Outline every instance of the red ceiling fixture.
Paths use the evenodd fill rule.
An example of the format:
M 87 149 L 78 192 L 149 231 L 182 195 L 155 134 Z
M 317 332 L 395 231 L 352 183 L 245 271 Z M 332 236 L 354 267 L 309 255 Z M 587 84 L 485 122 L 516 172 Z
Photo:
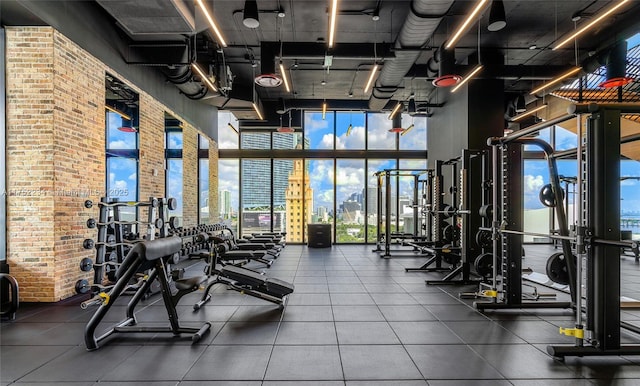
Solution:
M 122 132 L 132 133 L 136 133 L 137 131 L 137 129 L 133 127 L 127 126 L 121 126 L 116 129 Z
M 280 127 L 276 128 L 277 132 L 282 133 L 294 133 L 295 131 L 296 130 L 292 127 L 291 126 L 291 114 L 289 111 L 289 122 L 287 126 L 284 126 L 282 122 L 282 114 L 280 117 Z
M 623 86 L 633 81 L 635 79 L 626 76 L 626 68 L 627 64 L 626 60 L 627 50 L 627 41 L 621 41 L 612 48 L 607 56 L 606 63 L 606 80 L 598 86 L 602 88 L 611 88 Z
M 441 47 L 435 52 L 435 59 L 438 64 L 438 77 L 433 80 L 432 83 L 435 87 L 451 87 L 459 83 L 463 76 L 456 74 L 455 67 L 455 56 L 453 50 L 448 50 Z
M 405 130 L 401 127 L 402 125 L 402 119 L 401 114 L 395 114 L 392 119 L 393 123 L 391 129 L 389 129 L 389 132 L 394 133 L 400 133 L 404 131 Z

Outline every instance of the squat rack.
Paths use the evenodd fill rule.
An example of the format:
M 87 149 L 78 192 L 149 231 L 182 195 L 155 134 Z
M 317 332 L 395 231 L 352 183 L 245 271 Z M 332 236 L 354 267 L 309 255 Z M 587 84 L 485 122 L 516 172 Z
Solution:
M 409 235 L 401 234 L 396 234 L 394 238 L 410 238 L 413 240 L 422 240 L 426 237 L 422 233 L 419 223 L 419 211 L 420 207 L 418 203 L 421 199 L 418 192 L 421 181 L 420 177 L 426 174 L 429 179 L 433 170 L 421 169 L 384 169 L 374 173 L 377 180 L 377 218 L 376 247 L 372 252 L 384 252 L 380 257 L 387 258 L 392 258 L 390 247 L 392 236 L 394 236 L 391 231 L 391 202 L 392 198 L 391 193 L 391 177 L 413 177 L 414 181 L 413 198 L 413 234 Z M 383 185 L 385 190 L 384 203 L 384 223 L 382 218 L 383 208 L 383 198 L 382 191 Z M 381 248 L 381 240 L 384 236 L 384 249 Z M 384 235 L 381 229 L 384 225 Z M 410 257 L 417 257 L 413 253 Z M 397 255 L 395 257 L 404 257 Z

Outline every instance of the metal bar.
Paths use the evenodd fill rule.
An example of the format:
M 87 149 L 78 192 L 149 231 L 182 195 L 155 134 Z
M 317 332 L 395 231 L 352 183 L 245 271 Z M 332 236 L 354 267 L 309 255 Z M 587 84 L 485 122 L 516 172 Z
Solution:
M 541 130 L 555 125 L 568 120 L 576 116 L 573 114 L 567 114 L 562 116 L 530 126 L 524 129 L 519 130 L 514 132 L 513 133 L 503 137 L 492 137 L 488 139 L 488 145 L 501 144 L 505 144 L 517 139 L 524 137 L 537 132 Z
M 613 111 L 617 111 L 621 114 L 636 114 L 640 113 L 640 103 L 581 103 L 579 104 L 573 104 L 569 106 L 568 111 L 569 114 L 593 113 L 606 110 Z
M 585 252 L 584 235 L 585 227 L 582 217 L 581 205 L 576 205 L 576 198 L 581 203 L 583 188 L 583 176 L 582 174 L 584 162 L 583 157 L 583 136 L 582 115 L 577 115 L 577 144 L 576 153 L 578 161 L 578 170 L 576 183 L 573 187 L 577 194 L 574 197 L 574 223 L 576 226 L 576 251 L 577 255 L 576 262 L 576 284 L 575 289 L 576 319 L 576 329 L 583 329 L 583 317 L 582 306 L 583 302 L 582 295 L 583 269 L 583 259 L 586 257 Z M 569 195 L 569 184 L 567 181 L 566 186 L 566 193 L 567 197 L 566 201 L 567 207 L 566 209 L 568 213 Z M 583 346 L 583 339 L 576 337 L 575 342 L 575 346 Z
M 575 237 L 571 236 L 559 235 L 548 234 L 532 232 L 527 232 L 510 230 L 502 229 L 503 230 L 499 230 L 499 233 L 519 235 L 537 236 L 542 237 L 547 237 L 553 239 L 572 241 L 575 241 Z
M 498 167 L 501 163 L 499 159 L 499 152 L 497 146 L 492 146 L 492 168 L 493 166 L 492 175 L 492 203 L 493 207 L 492 214 L 492 223 L 489 229 L 492 233 L 492 252 L 493 256 L 492 279 L 492 290 L 497 290 L 498 260 L 499 243 L 498 236 L 499 223 L 498 216 L 498 208 L 500 207 L 498 204 L 498 191 L 499 171 Z

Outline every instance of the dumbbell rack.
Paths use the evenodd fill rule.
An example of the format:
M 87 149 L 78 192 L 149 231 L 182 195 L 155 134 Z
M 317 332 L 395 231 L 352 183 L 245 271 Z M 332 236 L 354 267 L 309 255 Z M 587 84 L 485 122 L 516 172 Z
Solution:
M 97 227 L 97 242 L 87 238 L 83 243 L 86 249 L 96 248 L 94 263 L 88 258 L 83 259 L 80 265 L 82 271 L 94 270 L 93 286 L 85 279 L 76 281 L 76 292 L 81 293 L 86 293 L 90 291 L 95 295 L 102 290 L 106 275 L 109 281 L 114 278 L 109 276 L 116 271 L 117 265 L 122 262 L 130 247 L 143 240 L 152 240 L 157 237 L 155 228 L 159 228 L 158 237 L 166 237 L 167 233 L 165 220 L 168 215 L 168 200 L 150 197 L 148 202 L 122 202 L 115 198 L 102 197 L 98 203 L 99 211 L 98 222 L 90 219 L 86 222 L 89 228 Z M 121 208 L 131 208 L 148 207 L 147 222 L 131 221 L 122 221 Z M 146 233 L 141 237 L 131 237 L 134 233 L 125 231 L 125 227 L 130 225 L 146 225 Z M 106 265 L 113 262 L 114 267 L 107 273 Z M 85 202 L 85 208 L 90 208 L 94 205 L 89 200 Z

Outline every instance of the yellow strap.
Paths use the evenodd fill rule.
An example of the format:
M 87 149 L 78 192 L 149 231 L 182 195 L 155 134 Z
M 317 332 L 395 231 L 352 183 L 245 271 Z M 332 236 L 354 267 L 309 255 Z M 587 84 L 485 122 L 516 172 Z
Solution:
M 570 336 L 572 336 L 580 339 L 584 339 L 584 330 L 580 328 L 566 328 L 560 327 L 559 329 L 559 333 L 563 335 Z
M 486 297 L 497 298 L 498 294 L 499 293 L 495 290 L 484 290 L 480 292 L 480 294 L 481 296 Z
M 102 293 L 99 293 L 99 297 L 103 299 L 102 300 L 103 305 L 107 305 L 109 303 L 110 299 L 110 295 L 104 292 L 100 292 Z

